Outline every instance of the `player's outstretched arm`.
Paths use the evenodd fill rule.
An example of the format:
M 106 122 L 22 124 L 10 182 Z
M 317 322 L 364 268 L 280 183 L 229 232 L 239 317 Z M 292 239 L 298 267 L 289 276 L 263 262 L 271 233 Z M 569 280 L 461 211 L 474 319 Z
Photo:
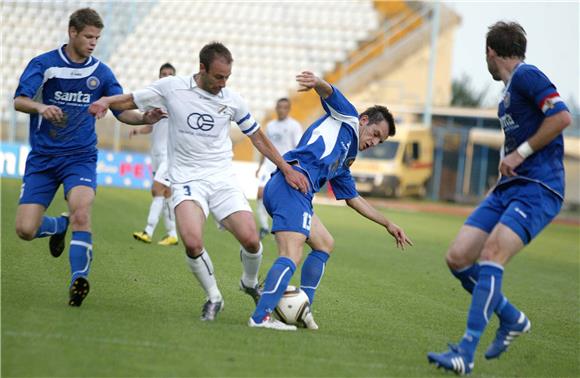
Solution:
M 150 125 L 155 123 L 159 121 L 163 118 L 168 117 L 165 111 L 159 108 L 155 108 L 147 111 L 144 113 L 132 110 L 126 110 L 119 114 L 117 117 L 118 120 L 126 124 L 133 125 L 144 125 L 142 124 Z
M 322 79 L 318 77 L 313 73 L 309 71 L 304 71 L 296 76 L 296 80 L 300 87 L 297 91 L 307 91 L 311 89 L 314 89 L 320 97 L 324 99 L 328 98 L 333 92 L 332 86 L 328 83 Z
M 411 240 L 407 236 L 402 228 L 391 222 L 380 212 L 368 203 L 365 199 L 360 196 L 346 200 L 347 205 L 355 210 L 364 217 L 386 228 L 388 232 L 392 235 L 396 242 L 398 248 L 404 250 L 406 246 L 412 246 L 413 244 Z
M 134 109 L 138 108 L 133 99 L 132 94 L 124 94 L 106 97 L 102 97 L 98 100 L 91 104 L 89 108 L 89 112 L 94 115 L 98 119 L 103 118 L 109 108 L 121 111 Z
M 305 175 L 293 169 L 282 157 L 270 141 L 260 129 L 248 137 L 259 152 L 275 164 L 280 170 L 284 174 L 285 178 L 289 185 L 295 189 L 299 190 L 303 193 L 307 193 L 309 188 L 309 182 Z
M 129 138 L 136 135 L 143 134 L 143 135 L 151 133 L 153 129 L 153 125 L 149 124 L 138 128 L 131 128 L 130 132 L 129 133 Z

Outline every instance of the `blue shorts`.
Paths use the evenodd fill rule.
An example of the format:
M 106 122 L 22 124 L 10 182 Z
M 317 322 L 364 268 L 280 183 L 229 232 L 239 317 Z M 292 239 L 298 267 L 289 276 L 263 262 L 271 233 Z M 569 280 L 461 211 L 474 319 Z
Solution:
M 517 234 L 525 245 L 527 244 L 545 228 L 559 212 L 562 205 L 562 200 L 543 186 L 534 182 L 514 181 L 509 184 L 499 186 L 484 200 L 466 220 L 465 224 L 476 227 L 488 233 L 499 223 L 504 224 Z
M 267 211 L 272 218 L 272 233 L 279 231 L 289 231 L 301 233 L 308 238 L 310 233 L 310 229 L 313 212 L 312 202 L 313 194 L 311 193 L 304 194 L 290 187 L 287 183 L 284 176 L 280 171 L 276 171 L 267 183 L 264 189 L 263 203 Z
M 58 156 L 52 156 L 37 154 L 32 152 L 27 156 L 26 167 L 20 197 L 19 204 L 39 204 L 48 208 L 61 183 L 64 185 L 65 200 L 69 191 L 76 186 L 87 186 L 96 191 L 97 181 L 96 169 L 97 161 L 97 151 L 93 152 L 84 152 L 76 155 Z

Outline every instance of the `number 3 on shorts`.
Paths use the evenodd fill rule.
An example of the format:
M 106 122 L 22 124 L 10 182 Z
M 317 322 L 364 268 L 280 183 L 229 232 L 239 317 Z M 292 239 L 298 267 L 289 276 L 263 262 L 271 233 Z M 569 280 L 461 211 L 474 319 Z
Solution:
M 191 190 L 189 185 L 184 185 L 183 188 L 185 192 L 186 197 L 187 196 L 191 196 Z
M 305 212 L 303 214 L 303 221 L 302 228 L 307 230 L 310 231 L 311 225 L 311 221 L 312 217 L 309 213 Z

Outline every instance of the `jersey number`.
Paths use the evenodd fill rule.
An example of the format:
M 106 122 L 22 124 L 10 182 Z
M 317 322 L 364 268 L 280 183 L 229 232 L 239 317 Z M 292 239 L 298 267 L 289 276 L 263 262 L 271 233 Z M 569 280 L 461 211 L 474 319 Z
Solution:
M 303 223 L 302 228 L 307 230 L 310 231 L 311 225 L 312 216 L 309 213 L 305 212 L 303 214 Z

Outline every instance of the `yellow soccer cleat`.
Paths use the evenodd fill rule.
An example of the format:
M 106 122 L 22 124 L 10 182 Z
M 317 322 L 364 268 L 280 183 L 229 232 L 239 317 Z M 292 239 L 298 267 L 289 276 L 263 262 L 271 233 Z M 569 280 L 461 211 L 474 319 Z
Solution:
M 150 234 L 149 236 L 145 231 L 141 231 L 139 232 L 134 232 L 133 235 L 134 239 L 141 241 L 145 243 L 150 244 L 152 241 Z
M 178 241 L 177 237 L 175 237 L 167 235 L 158 242 L 159 245 L 166 246 L 173 246 L 178 245 Z

